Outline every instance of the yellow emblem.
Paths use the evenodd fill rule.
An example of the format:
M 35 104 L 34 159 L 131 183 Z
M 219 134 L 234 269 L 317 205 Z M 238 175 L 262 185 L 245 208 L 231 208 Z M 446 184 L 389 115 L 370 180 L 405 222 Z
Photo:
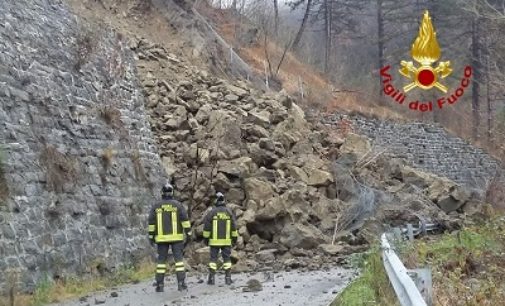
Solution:
M 407 92 L 416 87 L 419 87 L 426 90 L 435 87 L 447 94 L 447 87 L 439 82 L 439 78 L 444 78 L 448 76 L 452 73 L 452 68 L 450 68 L 450 61 L 440 62 L 435 69 L 431 65 L 439 59 L 441 55 L 440 48 L 436 37 L 436 33 L 432 24 L 428 11 L 425 11 L 422 22 L 419 29 L 419 34 L 412 46 L 411 53 L 413 59 L 422 65 L 419 67 L 415 67 L 412 61 L 401 61 L 402 68 L 398 71 L 413 82 L 403 87 L 405 92 Z

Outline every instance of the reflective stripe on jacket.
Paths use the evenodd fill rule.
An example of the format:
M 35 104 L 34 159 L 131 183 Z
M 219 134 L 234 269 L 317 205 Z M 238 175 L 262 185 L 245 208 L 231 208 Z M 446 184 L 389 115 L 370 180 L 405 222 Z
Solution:
M 209 239 L 209 246 L 232 246 L 232 239 L 236 239 L 238 237 L 238 233 L 236 227 L 236 218 L 229 208 L 223 206 L 219 206 L 212 209 L 205 218 L 203 236 L 204 238 Z
M 165 199 L 153 206 L 149 216 L 149 237 L 157 243 L 184 241 L 184 231 L 189 232 L 191 225 L 187 215 L 187 213 L 181 203 L 173 199 Z

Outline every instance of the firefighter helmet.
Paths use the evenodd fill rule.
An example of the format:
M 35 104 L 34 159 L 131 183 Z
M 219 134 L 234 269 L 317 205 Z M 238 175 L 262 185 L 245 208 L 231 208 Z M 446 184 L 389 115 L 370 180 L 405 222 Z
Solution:
M 174 192 L 174 188 L 173 187 L 170 183 L 166 183 L 162 188 L 161 193 L 162 191 L 162 196 L 168 196 L 172 197 Z
M 216 206 L 221 206 L 225 205 L 225 201 L 224 194 L 220 192 L 217 192 L 216 195 Z

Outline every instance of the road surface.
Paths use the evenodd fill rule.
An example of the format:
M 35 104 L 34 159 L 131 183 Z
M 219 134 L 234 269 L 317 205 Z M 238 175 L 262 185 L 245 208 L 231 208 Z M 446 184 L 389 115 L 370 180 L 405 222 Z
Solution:
M 220 274 L 216 275 L 216 286 L 210 286 L 206 284 L 205 274 L 191 275 L 187 277 L 188 291 L 179 293 L 176 288 L 175 276 L 168 276 L 165 282 L 165 293 L 155 293 L 151 281 L 128 285 L 89 295 L 80 299 L 51 305 L 56 306 L 84 306 L 91 305 L 118 306 L 160 306 L 169 305 L 240 306 L 250 305 L 259 306 L 305 306 L 309 305 L 320 306 L 327 306 L 334 299 L 335 295 L 345 287 L 356 275 L 356 271 L 340 268 L 335 268 L 327 271 L 316 271 L 302 272 L 296 271 L 273 273 L 263 272 L 248 274 L 234 274 L 234 284 L 230 286 L 224 285 L 224 275 Z M 260 280 L 263 290 L 254 292 L 243 292 L 244 288 L 248 289 L 247 284 L 250 279 Z

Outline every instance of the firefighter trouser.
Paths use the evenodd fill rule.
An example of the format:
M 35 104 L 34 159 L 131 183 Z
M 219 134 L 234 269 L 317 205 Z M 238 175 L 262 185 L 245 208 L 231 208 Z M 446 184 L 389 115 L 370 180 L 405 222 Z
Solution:
M 179 242 L 167 243 L 159 243 L 157 246 L 158 253 L 158 257 L 156 271 L 156 283 L 163 283 L 165 274 L 167 269 L 167 264 L 168 252 L 171 245 L 172 251 L 175 262 L 175 270 L 179 279 L 179 275 L 184 274 L 185 270 L 183 259 L 183 253 L 184 245 L 183 240 Z
M 217 269 L 217 263 L 218 259 L 219 251 L 221 251 L 221 255 L 223 259 L 223 267 L 222 265 L 224 271 L 230 270 L 232 265 L 231 262 L 231 246 L 210 246 L 210 257 L 209 268 L 211 272 L 215 272 Z

